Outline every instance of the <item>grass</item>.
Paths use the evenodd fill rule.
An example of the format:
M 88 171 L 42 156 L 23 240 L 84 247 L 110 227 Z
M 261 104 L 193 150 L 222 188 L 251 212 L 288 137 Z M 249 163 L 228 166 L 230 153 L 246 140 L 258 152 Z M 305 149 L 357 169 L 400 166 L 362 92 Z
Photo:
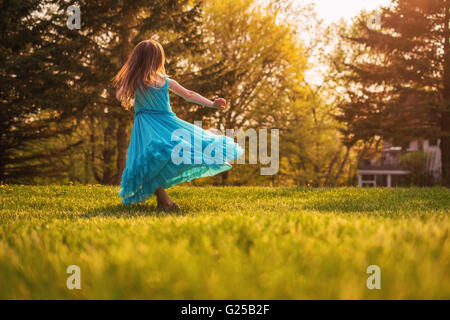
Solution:
M 416 189 L 360 189 L 356 188 L 324 189 L 245 187 L 212 188 L 176 187 L 169 192 L 184 210 L 181 214 L 156 214 L 154 199 L 142 205 L 122 206 L 115 187 L 95 186 L 13 186 L 0 189 L 0 299 L 289 299 L 450 299 L 450 191 L 444 188 Z M 66 267 L 77 264 L 81 269 L 81 290 L 67 290 L 66 285 Z M 378 265 L 381 269 L 381 290 L 367 290 L 368 265 Z

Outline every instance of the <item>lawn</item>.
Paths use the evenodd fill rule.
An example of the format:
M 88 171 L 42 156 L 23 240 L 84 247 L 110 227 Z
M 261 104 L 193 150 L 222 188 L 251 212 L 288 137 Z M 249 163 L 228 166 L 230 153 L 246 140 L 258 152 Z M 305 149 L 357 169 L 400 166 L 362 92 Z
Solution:
M 383 299 L 428 298 L 450 299 L 450 190 L 442 188 L 384 189 L 367 189 L 349 188 L 327 189 L 242 187 L 176 187 L 168 191 L 184 210 L 179 214 L 157 214 L 154 199 L 142 205 L 123 206 L 117 196 L 118 188 L 101 186 L 13 186 L 1 186 L 0 241 L 0 299 L 94 299 L 322 299 Z M 378 265 L 381 270 L 381 290 L 369 290 L 366 285 L 368 265 Z M 69 290 L 66 286 L 68 265 L 78 265 L 81 271 L 81 290 Z

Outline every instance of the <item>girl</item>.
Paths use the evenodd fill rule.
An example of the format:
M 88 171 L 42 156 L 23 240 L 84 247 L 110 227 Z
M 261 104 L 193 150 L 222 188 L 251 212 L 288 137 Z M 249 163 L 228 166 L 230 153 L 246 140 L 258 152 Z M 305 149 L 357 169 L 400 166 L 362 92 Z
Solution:
M 240 156 L 243 152 L 242 148 L 229 137 L 215 134 L 180 119 L 172 112 L 169 97 L 169 89 L 189 102 L 212 108 L 223 109 L 227 103 L 222 97 L 211 101 L 196 93 L 186 89 L 165 74 L 165 56 L 163 48 L 156 40 L 146 40 L 141 42 L 135 47 L 127 61 L 120 71 L 113 79 L 114 84 L 117 89 L 117 96 L 128 108 L 134 103 L 135 115 L 130 144 L 128 149 L 126 167 L 122 175 L 121 189 L 118 194 L 123 198 L 122 203 L 127 204 L 143 202 L 156 193 L 158 209 L 166 211 L 180 208 L 167 194 L 164 189 L 197 178 L 214 175 L 230 169 L 231 165 L 226 161 L 232 161 Z M 217 146 L 221 151 L 216 155 Z M 213 148 L 214 152 L 205 152 Z M 223 159 L 217 160 L 217 155 Z M 184 160 L 179 162 L 180 157 Z

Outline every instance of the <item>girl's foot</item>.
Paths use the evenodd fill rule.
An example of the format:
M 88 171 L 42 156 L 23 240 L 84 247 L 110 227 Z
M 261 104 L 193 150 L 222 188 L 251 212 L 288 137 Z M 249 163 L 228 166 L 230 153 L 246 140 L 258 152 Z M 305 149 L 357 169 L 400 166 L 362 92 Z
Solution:
M 173 202 L 167 209 L 163 209 L 167 212 L 172 211 L 179 211 L 180 209 L 179 205 L 177 203 Z
M 155 192 L 155 194 L 157 198 L 157 209 L 166 212 L 174 210 L 179 210 L 180 208 L 167 194 L 162 187 L 159 187 Z
M 180 210 L 180 208 L 178 204 L 172 201 L 171 204 L 163 204 L 157 197 L 157 209 L 166 212 L 178 210 Z

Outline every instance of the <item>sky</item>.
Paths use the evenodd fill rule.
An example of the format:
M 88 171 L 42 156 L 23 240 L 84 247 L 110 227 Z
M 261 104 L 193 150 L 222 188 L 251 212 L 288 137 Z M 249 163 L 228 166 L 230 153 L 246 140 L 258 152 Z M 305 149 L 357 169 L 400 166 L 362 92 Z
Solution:
M 390 0 L 312 0 L 316 5 L 316 10 L 320 18 L 324 19 L 326 23 L 327 22 L 333 22 L 339 20 L 342 16 L 342 18 L 347 19 L 352 17 L 358 14 L 362 9 L 370 10 L 382 5 L 390 3 Z
M 317 13 L 319 18 L 323 19 L 326 24 L 336 22 L 342 18 L 348 21 L 353 17 L 359 14 L 361 10 L 372 10 L 380 6 L 389 4 L 392 0 L 309 0 L 315 4 L 315 10 Z M 305 74 L 306 80 L 310 83 L 320 84 L 323 80 L 322 73 L 324 72 L 323 67 L 320 63 L 314 63 L 312 68 L 306 71 Z M 302 0 L 291 0 L 294 1 L 304 1 Z

